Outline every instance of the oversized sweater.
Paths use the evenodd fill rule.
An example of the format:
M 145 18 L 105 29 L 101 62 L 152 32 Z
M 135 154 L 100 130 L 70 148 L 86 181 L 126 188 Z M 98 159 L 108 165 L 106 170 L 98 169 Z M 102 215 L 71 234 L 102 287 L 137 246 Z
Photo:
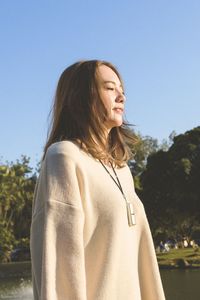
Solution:
M 127 165 L 115 169 L 126 197 L 133 205 L 136 216 L 136 225 L 129 227 L 127 218 L 126 203 L 120 191 L 100 162 L 85 152 L 77 145 L 70 141 L 62 141 L 53 144 L 49 147 L 41 166 L 41 170 L 37 182 L 34 195 L 31 235 L 32 274 L 34 300 L 165 300 L 153 243 L 150 230 L 143 205 L 135 192 L 131 173 Z M 114 176 L 112 168 L 106 166 L 110 173 Z

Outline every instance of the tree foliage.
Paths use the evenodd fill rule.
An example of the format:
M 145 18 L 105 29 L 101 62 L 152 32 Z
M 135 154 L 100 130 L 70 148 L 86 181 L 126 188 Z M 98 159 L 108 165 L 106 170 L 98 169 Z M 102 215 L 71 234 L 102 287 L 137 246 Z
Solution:
M 149 156 L 155 153 L 159 150 L 167 151 L 171 145 L 176 134 L 174 130 L 170 135 L 168 140 L 164 139 L 160 144 L 157 138 L 152 138 L 152 137 L 148 135 L 144 136 L 139 133 L 136 134 L 138 142 L 133 146 L 132 152 L 134 153 L 134 157 L 133 158 L 129 163 L 133 176 L 139 176 L 146 169 L 147 159 Z
M 25 156 L 21 156 L 21 160 L 17 160 L 14 164 L 13 162 L 0 165 L 0 246 L 4 253 L 5 252 L 11 249 L 18 244 L 27 243 L 28 245 L 29 239 L 29 235 L 31 215 L 31 211 L 33 194 L 36 180 L 36 174 L 31 174 L 32 169 L 29 165 L 29 161 L 30 159 Z
M 194 228 L 198 226 L 200 218 L 200 135 L 200 126 L 183 134 L 176 136 L 174 136 L 173 143 L 167 151 L 160 150 L 151 154 L 148 158 L 146 168 L 140 178 L 142 186 L 140 193 L 140 195 L 145 205 L 148 217 L 153 229 L 155 230 L 160 226 L 163 230 L 175 235 L 187 235 L 192 233 Z

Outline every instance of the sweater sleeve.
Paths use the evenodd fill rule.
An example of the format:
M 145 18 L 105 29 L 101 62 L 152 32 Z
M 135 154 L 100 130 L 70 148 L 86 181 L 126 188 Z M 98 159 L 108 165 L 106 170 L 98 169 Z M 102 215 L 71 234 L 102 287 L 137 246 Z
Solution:
M 141 238 L 139 252 L 139 271 L 141 290 L 142 300 L 165 300 L 165 297 L 159 270 L 153 241 L 152 236 L 149 225 L 144 208 L 143 209 L 143 220 L 141 230 Z
M 86 300 L 86 290 L 85 267 L 83 237 L 84 215 L 81 198 L 79 171 L 74 161 L 62 153 L 52 153 L 47 152 L 44 168 L 41 173 L 40 180 L 34 200 L 34 207 L 31 230 L 31 241 L 32 265 L 34 299 L 41 300 Z

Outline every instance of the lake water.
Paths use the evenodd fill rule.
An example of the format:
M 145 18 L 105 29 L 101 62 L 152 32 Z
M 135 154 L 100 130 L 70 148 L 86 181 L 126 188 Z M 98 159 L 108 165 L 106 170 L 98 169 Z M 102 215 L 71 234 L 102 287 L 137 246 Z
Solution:
M 13 300 L 33 300 L 33 297 L 31 279 L 29 278 L 11 278 L 7 279 L 0 279 L 0 299 Z
M 200 300 L 200 269 L 195 269 L 193 270 L 161 270 L 161 275 L 166 296 L 166 300 Z M 0 279 L 0 300 L 33 300 L 32 289 L 30 277 L 23 278 L 19 278 L 11 279 L 13 278 L 5 279 Z
M 200 269 L 188 269 L 184 270 L 161 270 L 161 275 L 165 292 L 167 300 L 199 300 L 200 298 Z

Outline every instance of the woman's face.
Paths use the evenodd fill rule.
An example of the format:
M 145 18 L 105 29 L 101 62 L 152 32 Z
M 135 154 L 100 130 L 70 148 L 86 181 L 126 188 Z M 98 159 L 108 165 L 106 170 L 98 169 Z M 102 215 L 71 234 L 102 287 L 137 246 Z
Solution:
M 105 126 L 106 124 L 106 126 L 109 132 L 113 127 L 121 126 L 123 121 L 123 117 L 125 98 L 123 91 L 123 89 L 120 81 L 117 75 L 112 69 L 105 65 L 102 65 L 98 67 L 98 81 L 100 97 L 107 111 L 108 116 Z

